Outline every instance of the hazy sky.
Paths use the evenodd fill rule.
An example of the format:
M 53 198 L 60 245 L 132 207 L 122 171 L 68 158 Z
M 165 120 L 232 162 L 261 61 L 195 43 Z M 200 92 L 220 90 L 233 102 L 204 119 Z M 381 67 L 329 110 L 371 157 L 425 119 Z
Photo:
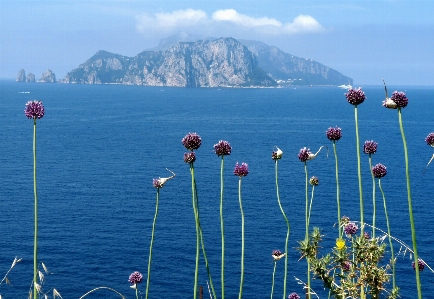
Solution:
M 60 0 L 44 1 L 0 0 L 0 78 L 15 78 L 21 68 L 36 75 L 37 80 L 45 70 L 51 69 L 59 79 L 100 50 L 104 50 L 122 55 L 133 56 L 148 48 L 156 46 L 159 40 L 182 31 L 191 34 L 220 37 L 230 37 L 263 41 L 293 55 L 318 61 L 354 79 L 354 85 L 380 84 L 383 77 L 389 85 L 434 85 L 434 0 L 371 0 L 296 0 L 233 0 L 229 1 L 223 0 L 156 0 L 150 1 L 116 0 Z

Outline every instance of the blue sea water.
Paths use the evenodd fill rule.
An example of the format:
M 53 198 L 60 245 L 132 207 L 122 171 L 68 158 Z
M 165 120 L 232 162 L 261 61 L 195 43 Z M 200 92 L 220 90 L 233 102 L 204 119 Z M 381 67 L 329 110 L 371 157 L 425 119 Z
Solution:
M 43 291 L 55 288 L 65 298 L 78 298 L 93 288 L 106 286 L 117 290 L 128 298 L 135 298 L 134 290 L 129 287 L 128 277 L 134 270 L 146 275 L 152 225 L 155 209 L 156 190 L 152 186 L 152 178 L 171 176 L 166 167 L 177 175 L 161 189 L 151 272 L 150 298 L 192 298 L 195 255 L 195 227 L 191 199 L 191 184 L 189 166 L 183 162 L 184 149 L 180 141 L 188 132 L 196 132 L 203 138 L 195 164 L 202 227 L 214 285 L 219 295 L 221 244 L 219 209 L 220 187 L 220 159 L 213 153 L 213 145 L 222 139 L 231 142 L 233 153 L 225 158 L 225 187 L 224 210 L 226 250 L 225 284 L 226 298 L 237 298 L 240 280 L 241 224 L 238 197 L 238 179 L 232 172 L 236 162 L 248 162 L 250 174 L 242 180 L 242 194 L 245 219 L 245 267 L 244 298 L 266 298 L 270 296 L 273 265 L 271 253 L 275 248 L 284 251 L 286 226 L 276 199 L 274 168 L 271 153 L 277 145 L 285 154 L 279 162 L 279 187 L 282 204 L 291 224 L 287 292 L 304 293 L 295 276 L 306 283 L 306 263 L 295 249 L 305 233 L 305 177 L 303 165 L 297 157 L 300 148 L 307 147 L 314 151 L 326 144 L 330 152 L 321 151 L 316 159 L 308 162 L 309 175 L 319 177 L 312 209 L 311 225 L 320 227 L 324 235 L 322 254 L 329 252 L 337 236 L 335 164 L 331 142 L 324 136 L 327 128 L 338 125 L 344 135 L 337 143 L 340 177 L 342 214 L 356 220 L 360 218 L 355 135 L 354 107 L 345 101 L 344 90 L 334 87 L 311 87 L 272 89 L 200 89 L 106 85 L 78 85 L 23 83 L 2 79 L 0 89 L 0 280 L 16 256 L 23 259 L 9 274 L 10 285 L 0 284 L 0 293 L 4 299 L 27 297 L 33 274 L 33 193 L 32 120 L 27 120 L 23 112 L 26 101 L 35 99 L 43 101 L 47 114 L 37 122 L 37 172 L 39 203 L 39 260 L 49 268 Z M 434 267 L 434 205 L 433 188 L 434 164 L 421 174 L 434 151 L 423 140 L 434 128 L 434 88 L 389 86 L 389 91 L 404 90 L 409 98 L 409 105 L 403 111 L 404 128 L 410 155 L 411 188 L 419 254 L 430 266 Z M 363 87 L 367 100 L 358 107 L 361 145 L 366 140 L 378 141 L 378 152 L 373 155 L 373 164 L 380 163 L 387 165 L 388 175 L 381 180 L 387 201 L 393 236 L 412 246 L 408 211 L 403 148 L 397 112 L 380 106 L 385 94 L 382 86 Z M 409 253 L 402 249 L 397 262 L 398 283 L 403 298 L 416 298 L 415 277 Z M 367 156 L 361 152 L 365 222 L 372 223 L 372 184 Z M 434 298 L 434 274 L 426 267 L 421 276 L 424 298 Z M 282 297 L 284 260 L 277 264 L 274 298 Z M 387 230 L 381 195 L 377 187 L 377 227 Z M 85 298 L 120 298 L 114 293 L 102 289 Z M 319 280 L 313 280 L 312 286 L 320 298 L 328 296 Z M 206 292 L 207 276 L 202 259 L 199 280 Z M 144 294 L 146 285 L 145 278 L 139 289 Z M 399 244 L 395 243 L 395 253 L 400 250 Z

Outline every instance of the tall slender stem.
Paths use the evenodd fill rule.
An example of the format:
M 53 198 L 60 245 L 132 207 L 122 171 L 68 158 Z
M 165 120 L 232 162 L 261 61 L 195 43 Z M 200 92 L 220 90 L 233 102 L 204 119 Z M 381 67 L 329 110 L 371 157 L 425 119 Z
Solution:
M 147 299 L 150 285 L 151 262 L 152 260 L 152 252 L 154 239 L 154 235 L 156 223 L 156 221 L 158 214 L 159 194 L 160 188 L 157 188 L 156 203 L 155 213 L 153 222 L 152 231 L 151 237 L 149 254 L 148 263 L 148 269 L 147 280 L 146 293 L 145 298 Z
M 275 274 L 276 266 L 277 262 L 275 260 L 273 270 L 272 283 L 271 298 L 271 299 L 273 298 L 274 288 L 274 282 Z
M 307 163 L 305 160 L 304 164 L 305 174 L 305 184 L 306 204 L 306 212 L 305 210 L 306 216 L 306 229 L 305 240 L 308 244 L 309 239 L 308 237 L 309 233 L 308 228 L 309 230 L 308 207 L 309 202 L 308 197 L 308 174 Z M 311 299 L 311 295 L 310 288 L 311 285 L 310 280 L 310 261 L 308 256 L 306 257 L 308 269 L 307 270 L 307 274 L 308 288 L 307 290 L 308 294 L 308 298 Z
M 221 168 L 221 184 L 220 205 L 220 211 L 221 231 L 221 243 L 222 241 L 221 250 L 221 298 L 224 299 L 224 272 L 225 266 L 224 268 L 225 250 L 224 227 L 223 208 L 224 183 L 224 155 L 222 155 Z
M 33 133 L 33 159 L 34 163 L 33 167 L 34 193 L 34 262 L 33 260 L 34 269 L 33 282 L 34 288 L 33 292 L 34 294 L 33 298 L 36 299 L 38 298 L 38 291 L 36 286 L 37 282 L 38 272 L 38 259 L 37 255 L 38 249 L 38 198 L 37 194 L 36 171 L 36 167 L 37 169 L 36 162 L 36 118 L 34 118 Z
M 337 201 L 337 211 L 338 221 L 339 237 L 342 237 L 342 228 L 340 224 L 341 219 L 340 204 L 340 191 L 339 180 L 338 163 L 338 159 L 336 146 L 336 142 L 337 141 L 333 140 L 333 147 L 335 159 L 335 165 L 336 181 L 336 185 L 337 189 L 336 193 Z
M 242 205 L 241 192 L 241 188 L 242 176 L 240 176 L 239 179 L 238 194 L 239 192 L 239 202 L 241 214 L 241 222 L 242 236 L 242 240 L 241 259 L 241 273 L 240 284 L 239 297 L 237 298 L 241 299 L 242 297 L 244 278 L 244 242 L 245 244 L 244 235 L 244 215 Z
M 308 221 L 307 225 L 309 229 L 310 222 L 311 210 L 314 196 L 314 192 L 315 186 L 312 186 L 312 189 L 310 202 L 309 209 L 308 217 Z
M 286 293 L 287 275 L 288 255 L 288 243 L 290 232 L 290 224 L 281 204 L 279 191 L 278 178 L 278 160 L 275 160 L 275 167 L 276 187 L 277 198 L 279 206 L 287 225 L 287 232 L 285 244 L 285 254 L 286 252 L 285 259 L 284 282 L 283 291 L 283 299 L 287 298 L 286 297 Z M 274 284 L 274 272 L 273 274 L 273 286 Z
M 394 246 L 393 248 L 391 233 L 390 226 L 387 209 L 386 200 L 381 184 L 381 180 L 379 178 L 378 182 L 379 188 L 382 194 L 383 200 L 384 209 L 385 213 L 386 221 L 388 232 L 389 246 L 390 244 L 392 258 L 391 259 L 393 278 L 393 289 L 397 288 L 396 287 L 396 271 L 394 251 Z M 375 229 L 374 226 L 373 229 Z
M 197 210 L 196 206 L 195 191 L 194 168 L 194 167 L 193 163 L 190 163 L 190 168 L 192 183 L 191 181 L 192 187 L 192 202 L 195 219 L 196 233 L 196 255 L 195 268 L 194 289 L 194 297 L 192 298 L 196 299 L 197 298 L 198 276 L 199 263 L 200 243 L 200 236 L 198 222 Z
M 136 288 L 135 291 L 136 295 L 136 299 L 139 299 L 138 294 L 138 287 L 136 283 L 135 288 Z
M 406 180 L 408 200 L 409 215 L 410 219 L 412 238 L 415 265 L 417 289 L 419 299 L 422 299 L 422 294 L 420 278 L 420 273 L 418 265 L 418 252 L 417 247 L 415 227 L 413 213 L 411 193 L 410 186 L 409 163 L 408 156 L 408 152 L 405 135 L 403 127 L 402 118 L 401 108 L 398 108 L 398 114 L 400 129 L 402 137 L 403 142 L 405 159 L 406 173 Z
M 361 172 L 360 151 L 360 142 L 359 138 L 358 119 L 358 112 L 357 105 L 355 105 L 355 118 L 356 138 L 356 150 L 357 154 L 358 170 L 358 179 L 359 187 L 360 207 L 360 214 L 361 230 L 361 234 L 365 233 L 364 232 L 364 205 L 363 201 L 362 180 Z
M 372 179 L 373 187 L 373 220 L 372 227 L 373 225 L 372 234 L 372 238 L 375 238 L 376 217 L 376 187 L 374 175 L 372 169 L 372 158 L 370 153 L 369 156 L 369 163 L 370 171 Z

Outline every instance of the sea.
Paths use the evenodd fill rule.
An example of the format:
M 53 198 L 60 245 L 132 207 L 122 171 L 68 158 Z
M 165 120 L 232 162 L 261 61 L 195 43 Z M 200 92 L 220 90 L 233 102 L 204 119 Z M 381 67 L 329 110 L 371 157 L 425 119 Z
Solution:
M 308 176 L 316 176 L 320 181 L 313 194 L 310 228 L 319 227 L 323 236 L 319 255 L 330 253 L 338 236 L 335 164 L 332 142 L 325 135 L 327 128 L 337 126 L 342 129 L 342 137 L 336 144 L 339 166 L 341 214 L 360 222 L 360 213 L 356 147 L 355 108 L 346 101 L 345 90 L 334 86 L 271 88 L 182 88 L 111 85 L 90 85 L 22 83 L 0 79 L 0 280 L 7 273 L 15 257 L 22 259 L 8 274 L 0 286 L 2 299 L 28 298 L 33 277 L 34 200 L 33 195 L 33 122 L 24 116 L 26 101 L 42 100 L 46 115 L 37 121 L 37 178 L 39 219 L 38 257 L 41 271 L 46 275 L 41 290 L 51 299 L 55 288 L 64 299 L 81 297 L 95 288 L 104 287 L 91 293 L 84 298 L 122 298 L 112 288 L 129 299 L 137 296 L 127 280 L 132 272 L 139 271 L 145 276 L 139 287 L 139 295 L 144 299 L 152 227 L 156 206 L 156 190 L 152 184 L 154 178 L 172 176 L 170 170 L 177 174 L 160 189 L 152 259 L 149 298 L 193 298 L 196 237 L 189 166 L 182 160 L 186 150 L 180 140 L 188 133 L 195 132 L 202 137 L 202 145 L 196 152 L 195 173 L 204 241 L 214 287 L 219 298 L 221 291 L 221 237 L 219 207 L 221 158 L 214 153 L 213 146 L 221 140 L 229 141 L 233 152 L 224 159 L 225 298 L 238 298 L 241 268 L 241 218 L 238 189 L 239 178 L 233 174 L 234 164 L 246 162 L 250 173 L 242 179 L 241 194 L 245 220 L 244 298 L 270 298 L 273 269 L 272 251 L 278 249 L 284 252 L 287 226 L 277 203 L 274 162 L 270 155 L 278 146 L 284 153 L 278 164 L 278 180 L 281 203 L 290 223 L 287 289 L 283 295 L 284 259 L 276 264 L 274 298 L 285 298 L 293 292 L 303 295 L 303 283 L 307 283 L 307 265 L 297 249 L 305 234 L 305 170 L 297 155 L 304 146 L 315 152 L 324 146 L 315 159 L 307 162 Z M 373 184 L 369 169 L 369 160 L 362 147 L 366 140 L 376 140 L 379 149 L 372 156 L 372 164 L 383 163 L 387 168 L 387 175 L 381 179 L 390 219 L 391 234 L 403 243 L 393 242 L 397 260 L 397 284 L 402 298 L 417 298 L 415 272 L 412 267 L 412 243 L 407 195 L 404 152 L 397 111 L 381 107 L 386 94 L 380 81 L 378 86 L 361 86 L 367 97 L 357 108 L 359 128 L 365 223 L 372 224 L 374 211 Z M 405 92 L 410 102 L 402 111 L 403 125 L 409 152 L 409 172 L 411 176 L 411 191 L 419 256 L 427 265 L 421 275 L 423 298 L 434 298 L 434 164 L 425 168 L 434 151 L 424 140 L 434 129 L 434 87 L 389 85 L 389 95 L 396 90 Z M 376 227 L 387 232 L 382 196 L 376 187 Z M 207 299 L 209 282 L 204 261 L 201 256 L 198 283 Z M 312 279 L 313 298 L 328 298 L 320 280 Z M 390 261 L 389 247 L 381 264 Z M 384 233 L 377 231 L 376 236 L 383 237 Z M 372 234 L 371 227 L 364 230 Z

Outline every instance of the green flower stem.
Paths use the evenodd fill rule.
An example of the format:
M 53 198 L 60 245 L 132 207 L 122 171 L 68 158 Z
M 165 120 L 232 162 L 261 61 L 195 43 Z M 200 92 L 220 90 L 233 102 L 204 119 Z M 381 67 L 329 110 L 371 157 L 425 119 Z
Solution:
M 136 293 L 135 291 L 136 295 L 136 299 L 139 299 L 138 294 L 138 287 L 136 283 Z M 147 299 L 147 295 L 146 293 L 146 297 Z
M 356 138 L 356 150 L 357 154 L 358 170 L 358 180 L 359 186 L 360 206 L 360 213 L 361 231 L 361 235 L 363 235 L 364 231 L 364 205 L 363 201 L 362 180 L 361 172 L 360 151 L 360 142 L 359 138 L 358 119 L 358 112 L 357 105 L 355 105 L 355 118 Z
M 38 272 L 38 260 L 37 256 L 38 248 L 38 198 L 37 194 L 36 171 L 36 118 L 34 118 L 33 133 L 33 154 L 34 168 L 33 172 L 34 188 L 34 259 L 33 263 L 34 267 L 33 284 L 34 285 L 33 298 L 36 299 L 38 298 L 38 291 L 36 286 L 37 282 Z
M 305 184 L 306 204 L 306 233 L 305 238 L 306 242 L 309 242 L 308 233 L 309 235 L 308 228 L 309 224 L 308 215 L 309 217 L 308 210 L 308 206 L 309 202 L 308 197 L 308 175 L 307 162 L 304 162 L 305 176 Z M 307 272 L 308 289 L 307 290 L 308 294 L 308 298 L 311 299 L 310 286 L 311 286 L 310 279 L 310 261 L 308 255 L 306 258 L 308 267 Z
M 337 190 L 336 196 L 337 198 L 337 203 L 338 223 L 339 233 L 339 237 L 342 237 L 343 233 L 341 232 L 343 231 L 341 226 L 340 223 L 341 219 L 340 206 L 340 191 L 339 180 L 338 163 L 338 159 L 336 145 L 336 143 L 333 139 L 333 147 L 335 159 L 336 184 Z
M 224 184 L 224 155 L 222 155 L 221 168 L 221 184 L 220 205 L 220 210 L 221 230 L 221 238 L 222 242 L 221 249 L 221 298 L 224 299 L 224 266 L 225 250 L 224 229 L 223 207 Z
M 145 298 L 147 299 L 150 285 L 150 275 L 151 269 L 152 253 L 154 237 L 155 228 L 156 224 L 156 221 L 158 214 L 159 194 L 160 188 L 157 188 L 156 203 L 155 213 L 153 222 L 151 238 L 149 254 L 148 263 L 148 269 L 147 280 L 146 293 Z
M 195 267 L 194 288 L 194 297 L 192 298 L 197 299 L 198 281 L 199 258 L 200 249 L 199 247 L 200 245 L 200 236 L 198 222 L 198 218 L 196 209 L 195 188 L 194 170 L 194 166 L 193 163 L 190 163 L 190 168 L 192 183 L 192 202 L 195 219 L 196 231 L 196 258 Z
M 384 207 L 385 214 L 388 232 L 389 246 L 390 244 L 392 258 L 391 259 L 393 278 L 393 289 L 397 288 L 396 287 L 396 271 L 394 251 L 394 247 L 393 247 L 389 221 L 387 209 L 386 200 L 381 184 L 381 180 L 379 178 L 378 181 L 379 188 L 382 194 Z M 375 229 L 374 226 L 373 229 Z
M 274 288 L 274 282 L 275 274 L 276 266 L 277 262 L 275 260 L 274 265 L 273 271 L 272 282 L 272 286 L 271 295 L 271 299 L 273 298 Z
M 242 236 L 242 240 L 241 259 L 241 273 L 240 284 L 239 297 L 237 298 L 241 299 L 242 297 L 243 286 L 244 280 L 244 241 L 245 243 L 244 236 L 244 215 L 242 205 L 241 192 L 241 188 L 242 176 L 240 176 L 239 179 L 238 194 L 239 192 L 239 200 L 241 215 L 241 222 Z
M 410 222 L 411 225 L 412 239 L 414 254 L 414 259 L 416 267 L 415 266 L 416 276 L 417 290 L 419 299 L 422 299 L 422 294 L 420 278 L 419 267 L 417 267 L 418 259 L 418 252 L 417 247 L 415 227 L 413 214 L 412 201 L 410 187 L 409 163 L 408 158 L 408 152 L 405 135 L 402 122 L 402 117 L 401 108 L 398 108 L 398 114 L 400 129 L 402 137 L 403 142 L 405 159 L 406 173 L 406 181 L 407 187 L 408 203 Z
M 308 221 L 307 225 L 309 229 L 310 222 L 311 210 L 314 196 L 314 192 L 315 186 L 312 186 L 312 189 L 310 202 L 309 209 L 308 217 Z
M 376 187 L 374 175 L 372 171 L 372 158 L 370 153 L 369 155 L 369 162 L 370 172 L 372 177 L 373 187 L 373 222 L 372 226 L 375 227 L 376 227 Z M 373 227 L 372 232 L 372 238 L 375 238 L 375 230 Z
M 283 291 L 283 299 L 287 298 L 286 297 L 287 274 L 288 256 L 288 242 L 290 234 L 290 224 L 281 204 L 280 199 L 278 181 L 278 160 L 275 160 L 275 166 L 276 186 L 277 199 L 278 201 L 279 207 L 282 213 L 287 225 L 287 232 L 285 244 L 285 254 L 286 252 L 285 259 L 284 282 Z M 273 274 L 273 286 L 274 284 L 274 272 Z

